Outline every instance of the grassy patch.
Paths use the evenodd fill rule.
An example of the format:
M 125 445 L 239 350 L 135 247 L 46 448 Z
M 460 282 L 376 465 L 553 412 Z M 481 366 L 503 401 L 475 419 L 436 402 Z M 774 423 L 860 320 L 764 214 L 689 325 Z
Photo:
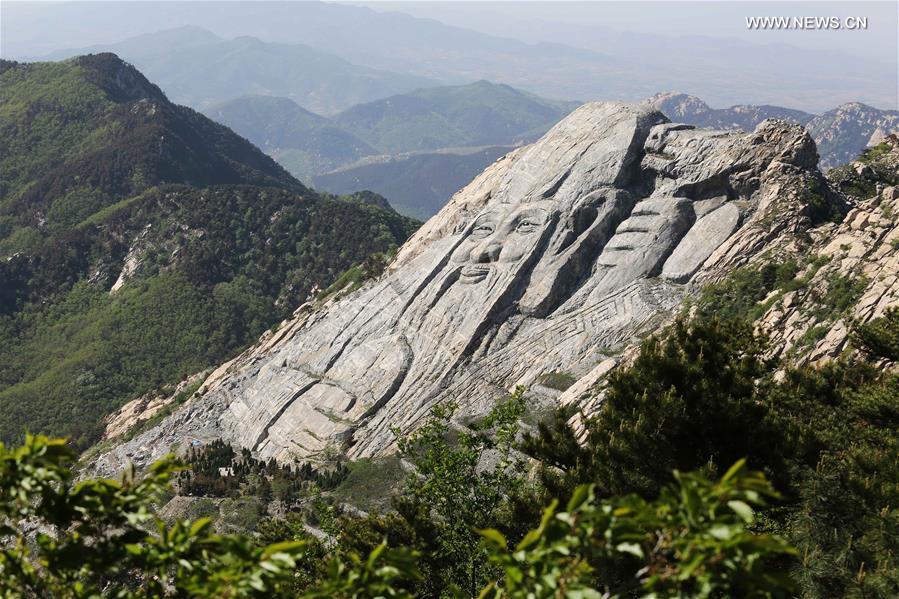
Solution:
M 873 163 L 890 152 L 891 148 L 890 144 L 884 142 L 867 149 L 862 152 L 858 159 L 858 161 L 869 165 Z
M 538 379 L 543 386 L 562 391 L 564 391 L 571 387 L 578 379 L 568 372 L 558 371 L 554 371 L 543 375 Z
M 255 531 L 256 527 L 266 514 L 266 507 L 258 497 L 253 496 L 230 498 L 223 499 L 219 506 L 220 516 L 216 525 L 223 533 L 233 533 L 244 534 Z
M 190 498 L 183 515 L 178 515 L 177 519 L 189 519 L 194 521 L 200 518 L 210 518 L 214 521 L 218 519 L 220 513 L 219 509 L 218 502 L 209 498 L 203 497 L 201 498 Z
M 826 292 L 821 296 L 815 298 L 813 315 L 820 320 L 829 319 L 834 319 L 843 315 L 857 303 L 867 286 L 868 280 L 864 277 L 844 276 L 838 273 L 832 273 L 827 280 Z
M 389 456 L 383 458 L 363 459 L 355 461 L 349 464 L 350 471 L 348 475 L 333 492 L 333 496 L 338 499 L 349 502 L 363 510 L 370 511 L 383 511 L 391 508 L 390 497 L 401 488 L 406 475 L 402 467 L 400 458 L 396 456 Z
M 801 264 L 792 259 L 781 262 L 770 262 L 760 267 L 750 266 L 739 269 L 721 282 L 709 285 L 702 289 L 697 299 L 687 304 L 688 309 L 691 305 L 697 305 L 701 315 L 732 319 L 756 320 L 762 316 L 779 300 L 787 293 L 807 288 L 811 279 L 831 258 L 827 256 L 818 256 Z
M 823 324 L 811 327 L 805 331 L 801 337 L 796 342 L 796 347 L 810 347 L 815 345 L 828 334 L 831 328 L 828 324 Z

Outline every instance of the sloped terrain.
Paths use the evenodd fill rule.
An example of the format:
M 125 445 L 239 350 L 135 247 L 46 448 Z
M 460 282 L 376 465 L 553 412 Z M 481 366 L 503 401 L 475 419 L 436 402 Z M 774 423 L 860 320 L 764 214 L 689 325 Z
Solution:
M 318 537 L 335 552 L 371 547 L 384 538 L 421 550 L 420 562 L 430 574 L 415 591 L 437 597 L 447 578 L 468 584 L 471 574 L 441 549 L 456 521 L 465 532 L 478 517 L 510 538 L 520 538 L 551 498 L 570 497 L 585 482 L 599 498 L 634 493 L 642 500 L 672 496 L 666 486 L 703 474 L 732 476 L 743 458 L 765 473 L 779 493 L 769 504 L 755 503 L 757 528 L 790 544 L 796 553 L 758 562 L 760 575 L 802 596 L 896 595 L 896 517 L 899 327 L 896 221 L 899 175 L 899 140 L 894 135 L 825 179 L 815 168 L 816 150 L 806 131 L 782 121 L 765 121 L 750 134 L 702 130 L 670 123 L 647 108 L 600 103 L 583 107 L 534 145 L 514 151 L 489 168 L 409 241 L 385 275 L 308 306 L 241 356 L 180 394 L 158 399 L 166 410 L 92 452 L 89 471 L 109 475 L 131 460 L 145 465 L 162 445 L 185 451 L 205 469 L 188 483 L 166 509 L 172 518 L 200 512 L 213 517 L 223 531 L 239 525 L 268 534 Z M 601 562 L 590 588 L 606 588 L 644 564 Z M 304 476 L 311 460 L 326 476 L 310 493 L 284 484 L 284 476 Z M 245 474 L 253 456 L 271 459 L 266 476 L 253 483 Z M 209 465 L 230 444 L 243 458 L 218 460 L 219 476 Z M 497 508 L 483 517 L 483 496 L 496 497 Z M 471 533 L 461 541 L 475 553 L 479 539 Z M 751 514 L 742 503 L 728 508 Z M 133 419 L 138 405 L 120 416 Z
M 662 114 L 644 107 L 609 103 L 584 105 L 535 144 L 509 154 L 479 176 L 405 244 L 388 274 L 354 293 L 302 314 L 204 385 L 202 394 L 171 418 L 100 459 L 101 468 L 113 467 L 126 454 L 140 461 L 155 457 L 155 447 L 177 445 L 183 438 L 222 438 L 276 460 L 304 459 L 335 450 L 362 457 L 392 452 L 392 430 L 412 431 L 438 402 L 449 397 L 462 403 L 462 415 L 480 414 L 515 384 L 531 385 L 559 370 L 594 383 L 639 334 L 654 328 L 681 303 L 692 283 L 727 274 L 764 252 L 808 245 L 808 231 L 829 214 L 842 215 L 846 208 L 816 169 L 815 145 L 801 127 L 768 120 L 751 133 L 708 131 L 670 124 Z M 809 189 L 820 189 L 820 201 L 808 196 Z
M 0 158 L 3 185 L 0 281 L 0 440 L 18 439 L 26 430 L 72 435 L 77 446 L 91 444 L 102 431 L 101 417 L 136 396 L 180 380 L 229 357 L 372 253 L 391 251 L 407 237 L 417 224 L 395 213 L 383 199 L 370 193 L 343 198 L 314 194 L 246 140 L 192 110 L 172 104 L 134 68 L 111 55 L 95 55 L 59 63 L 3 64 L 3 137 L 16 151 Z

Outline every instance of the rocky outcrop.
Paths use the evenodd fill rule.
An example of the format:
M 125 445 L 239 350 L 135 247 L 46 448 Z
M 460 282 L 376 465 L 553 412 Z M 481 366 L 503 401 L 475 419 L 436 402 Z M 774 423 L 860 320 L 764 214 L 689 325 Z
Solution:
M 196 387 L 209 373 L 198 373 L 187 378 L 171 389 L 165 389 L 158 392 L 148 393 L 129 402 L 104 419 L 103 439 L 112 439 L 126 433 L 134 428 L 143 424 L 180 399 L 187 399 L 190 394 L 190 389 Z
M 888 135 L 899 130 L 899 110 L 882 110 L 856 102 L 843 104 L 818 116 L 798 110 L 768 105 L 738 105 L 720 109 L 714 109 L 697 97 L 681 93 L 667 92 L 654 95 L 646 102 L 672 119 L 697 126 L 730 129 L 752 130 L 764 120 L 774 118 L 796 123 L 805 126 L 817 144 L 822 168 L 834 167 L 852 160 L 865 148 L 880 142 Z
M 758 324 L 771 338 L 775 352 L 790 358 L 793 362 L 818 364 L 834 359 L 851 347 L 850 333 L 853 323 L 866 323 L 883 315 L 889 307 L 899 307 L 899 184 L 899 138 L 894 135 L 886 139 L 873 165 L 879 172 L 886 174 L 892 184 L 876 183 L 872 197 L 856 203 L 840 223 L 820 226 L 810 232 L 815 240 L 805 253 L 806 267 L 797 275 L 802 284 L 791 290 L 776 290 L 764 302 L 769 307 Z M 850 166 L 861 173 L 870 171 L 872 165 L 857 162 Z
M 535 143 L 503 157 L 459 193 L 404 246 L 386 274 L 353 293 L 320 306 L 308 306 L 205 384 L 199 395 L 156 427 L 105 453 L 96 464 L 102 472 L 115 469 L 128 458 L 144 463 L 188 439 L 224 438 L 267 459 L 309 459 L 338 449 L 356 458 L 392 452 L 395 437 L 419 426 L 436 403 L 452 398 L 465 416 L 483 413 L 517 384 L 531 385 L 548 372 L 566 372 L 582 380 L 568 396 L 606 374 L 622 351 L 667 318 L 693 286 L 718 278 L 762 252 L 805 244 L 811 224 L 802 197 L 809 184 L 826 185 L 817 170 L 815 145 L 803 128 L 778 121 L 765 121 L 751 133 L 705 130 L 673 123 L 646 105 L 595 103 L 582 106 Z

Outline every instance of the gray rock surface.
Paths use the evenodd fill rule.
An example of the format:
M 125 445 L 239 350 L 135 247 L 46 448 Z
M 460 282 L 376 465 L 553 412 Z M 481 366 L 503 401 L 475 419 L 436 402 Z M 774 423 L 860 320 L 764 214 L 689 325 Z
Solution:
M 776 196 L 817 175 L 815 145 L 800 127 L 768 120 L 751 133 L 699 130 L 669 123 L 661 113 L 641 104 L 595 103 L 580 107 L 537 142 L 499 160 L 458 194 L 403 247 L 388 273 L 354 293 L 319 306 L 299 310 L 294 319 L 206 381 L 200 395 L 156 427 L 102 455 L 95 464 L 101 472 L 113 471 L 129 458 L 144 463 L 190 440 L 223 439 L 250 449 L 263 458 L 308 459 L 338 450 L 356 458 L 392 452 L 396 434 L 405 434 L 423 422 L 436 402 L 456 400 L 463 416 L 482 414 L 517 384 L 534 384 L 543 373 L 566 371 L 579 378 L 607 370 L 608 360 L 660 323 L 677 306 L 693 280 L 726 271 L 797 228 L 799 208 L 776 211 Z
M 662 277 L 671 281 L 681 283 L 686 282 L 702 265 L 709 256 L 725 241 L 729 238 L 738 227 L 740 219 L 740 210 L 733 204 L 725 204 L 698 219 L 695 224 L 687 233 L 665 262 L 662 271 Z

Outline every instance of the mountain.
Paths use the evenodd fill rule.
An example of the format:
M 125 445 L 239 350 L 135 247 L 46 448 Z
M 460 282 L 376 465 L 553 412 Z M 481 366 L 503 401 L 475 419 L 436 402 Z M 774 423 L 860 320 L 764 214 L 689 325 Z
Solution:
M 355 161 L 364 156 L 380 153 L 376 149 L 326 118 L 305 110 L 288 98 L 265 96 L 245 96 L 216 105 L 204 111 L 207 116 L 241 134 L 273 157 L 296 177 L 307 180 L 314 175 L 326 172 Z
M 616 366 L 631 344 L 669 319 L 696 290 L 748 263 L 809 246 L 813 227 L 829 227 L 846 212 L 845 201 L 818 172 L 815 144 L 800 126 L 769 120 L 750 133 L 704 130 L 674 123 L 645 104 L 591 103 L 578 108 L 536 143 L 511 153 L 481 173 L 402 247 L 386 275 L 297 316 L 275 340 L 266 339 L 239 358 L 228 371 L 205 380 L 200 395 L 172 416 L 101 456 L 97 464 L 102 471 L 114 470 L 126 454 L 146 461 L 185 438 L 222 439 L 268 460 L 312 459 L 337 452 L 360 458 L 393 453 L 396 437 L 420 427 L 432 407 L 452 398 L 460 421 L 476 420 L 518 384 L 534 388 L 553 405 L 574 401 Z M 565 395 L 539 386 L 547 377 L 577 381 Z
M 426 219 L 439 212 L 453 194 L 464 187 L 487 166 L 511 150 L 509 146 L 493 146 L 452 152 L 426 152 L 368 159 L 313 177 L 310 183 L 317 189 L 337 194 L 347 194 L 360 189 L 370 190 L 388 198 L 392 206 L 400 213 L 420 219 Z
M 816 142 L 821 159 L 821 166 L 826 168 L 844 164 L 859 154 L 863 149 L 876 144 L 890 133 L 899 130 L 899 111 L 878 109 L 856 102 L 845 104 L 820 115 L 816 115 L 797 110 L 767 105 L 760 106 L 740 105 L 722 109 L 714 109 L 697 97 L 680 93 L 669 92 L 655 95 L 647 102 L 674 120 L 705 127 L 750 130 L 767 118 L 777 118 L 801 124 L 807 128 Z
M 452 147 L 509 144 L 531 140 L 539 136 L 577 106 L 576 102 L 550 101 L 507 86 L 486 81 L 479 81 L 468 85 L 442 87 L 423 89 L 355 106 L 334 116 L 335 122 L 386 153 L 395 153 Z
M 205 111 L 208 116 L 230 127 L 266 151 L 293 174 L 325 191 L 341 194 L 368 188 L 387 197 L 399 212 L 418 218 L 426 218 L 436 213 L 451 196 L 465 185 L 479 172 L 513 146 L 538 137 L 575 107 L 576 103 L 547 100 L 504 85 L 480 81 L 469 85 L 426 88 L 353 107 L 328 119 L 306 111 L 287 98 L 249 96 L 229 101 Z
M 249 35 L 272 42 L 302 43 L 355 64 L 396 73 L 408 73 L 446 84 L 462 84 L 481 79 L 502 82 L 543 96 L 573 100 L 613 99 L 638 101 L 662 89 L 689 88 L 715 105 L 743 103 L 796 106 L 808 111 L 822 111 L 854 99 L 878 106 L 896 105 L 895 53 L 861 59 L 850 51 L 814 49 L 771 43 L 763 32 L 747 40 L 708 36 L 708 11 L 717 13 L 717 23 L 744 28 L 744 16 L 737 7 L 676 6 L 653 13 L 656 20 L 669 16 L 664 35 L 648 34 L 642 9 L 616 5 L 594 8 L 614 14 L 630 10 L 635 25 L 613 29 L 598 21 L 578 23 L 560 16 L 576 10 L 568 6 L 559 10 L 561 23 L 552 23 L 552 16 L 508 27 L 522 11 L 485 5 L 483 9 L 498 12 L 483 21 L 492 25 L 495 36 L 448 24 L 436 19 L 412 17 L 409 12 L 440 9 L 428 4 L 372 8 L 327 2 L 267 3 L 263 11 L 253 4 L 221 2 L 202 4 L 184 2 L 164 5 L 103 5 L 92 3 L 38 6 L 11 2 L 4 11 L 5 33 L 3 50 L 6 57 L 39 55 L 61 46 L 84 46 L 118 31 L 124 37 L 171 28 L 175 24 L 192 23 L 227 38 Z M 230 97 L 252 92 L 291 97 L 306 108 L 322 114 L 325 110 L 273 88 L 268 92 L 240 89 Z M 147 71 L 153 78 L 169 91 L 159 72 Z M 876 11 L 888 22 L 888 9 Z M 41 36 L 29 35 L 34 31 L 46 32 Z M 408 91 L 411 87 L 379 96 Z M 140 67 L 147 66 L 129 56 Z
M 877 145 L 890 134 L 899 131 L 899 110 L 881 110 L 856 102 L 842 105 L 813 118 L 805 125 L 817 143 L 821 155 L 826 158 L 821 162 L 826 166 L 835 166 L 852 160 L 865 148 Z
M 241 137 L 188 108 L 172 105 L 158 87 L 150 83 L 142 74 L 110 53 L 80 57 L 61 63 L 2 63 L 0 99 L 5 109 L 0 134 L 5 151 L 0 159 L 3 178 L 0 194 L 0 213 L 13 230 L 1 236 L 0 245 L 7 253 L 17 248 L 9 246 L 10 236 L 24 235 L 18 227 L 41 227 L 47 230 L 69 227 L 124 197 L 162 183 L 182 183 L 199 186 L 215 183 L 272 185 L 301 192 L 305 189 L 279 165 Z
M 369 256 L 391 251 L 406 239 L 417 223 L 394 212 L 383 198 L 370 193 L 341 198 L 309 190 L 248 141 L 191 109 L 173 104 L 135 68 L 109 53 L 50 63 L 0 63 L 0 144 L 5 150 L 0 158 L 0 403 L 0 439 L 11 442 L 27 430 L 70 435 L 79 448 L 95 442 L 103 429 L 101 418 L 128 401 L 153 390 L 173 388 L 186 377 L 223 362 L 345 273 L 374 273 L 381 261 Z
M 435 539 L 460 539 L 446 522 L 465 530 L 486 496 L 497 497 L 496 522 L 513 531 L 521 520 L 538 525 L 547 496 L 570 497 L 569 513 L 607 520 L 612 508 L 592 510 L 592 498 L 631 492 L 651 496 L 672 482 L 691 485 L 663 491 L 661 497 L 708 497 L 733 522 L 750 518 L 742 499 L 724 507 L 720 494 L 753 462 L 752 489 L 778 488 L 777 502 L 757 505 L 755 491 L 744 497 L 796 556 L 815 555 L 814 563 L 799 559 L 763 565 L 763 576 L 796 582 L 789 591 L 824 596 L 895 587 L 893 536 L 885 533 L 899 472 L 896 466 L 899 339 L 899 137 L 892 135 L 851 164 L 820 174 L 814 142 L 800 126 L 769 119 L 748 133 L 675 124 L 645 105 L 585 104 L 532 146 L 520 148 L 488 168 L 408 241 L 382 276 L 334 291 L 201 382 L 188 400 L 182 393 L 158 397 L 159 411 L 143 419 L 140 404 L 110 422 L 138 421 L 129 432 L 111 437 L 91 455 L 89 470 L 109 477 L 132 460 L 140 468 L 173 449 L 186 455 L 198 472 L 165 507 L 170 517 L 201 512 L 233 530 L 237 509 L 243 528 L 294 539 L 304 525 L 327 527 L 319 505 L 342 511 L 339 548 L 371 547 L 391 533 L 430 556 Z M 286 483 L 297 463 L 316 484 L 310 492 Z M 627 589 L 642 585 L 643 560 L 622 578 Z M 432 580 L 470 580 L 468 566 L 454 579 L 433 576 L 418 594 L 433 594 Z M 720 484 L 704 483 L 694 470 L 724 475 Z M 421 559 L 430 575 L 446 567 L 440 561 Z M 636 494 L 620 504 L 629 509 L 648 505 Z M 606 575 L 583 583 L 589 589 L 604 589 Z M 254 473 L 270 472 L 272 485 L 256 484 Z M 538 584 L 527 580 L 512 592 L 529 593 Z M 879 564 L 859 578 L 858 564 Z M 649 525 L 658 529 L 658 512 L 653 504 Z M 550 535 L 569 535 L 567 520 Z M 422 509 L 403 510 L 408 496 Z M 594 527 L 575 536 L 595 539 Z
M 288 97 L 307 109 L 318 113 L 329 114 L 359 103 L 433 84 L 429 78 L 395 73 L 356 65 L 338 57 L 302 44 L 269 43 L 248 35 L 229 40 L 222 39 L 198 27 L 187 26 L 143 35 L 112 44 L 53 52 L 47 58 L 57 60 L 86 53 L 112 52 L 131 62 L 160 86 L 173 101 L 202 109 L 244 95 L 263 95 Z

